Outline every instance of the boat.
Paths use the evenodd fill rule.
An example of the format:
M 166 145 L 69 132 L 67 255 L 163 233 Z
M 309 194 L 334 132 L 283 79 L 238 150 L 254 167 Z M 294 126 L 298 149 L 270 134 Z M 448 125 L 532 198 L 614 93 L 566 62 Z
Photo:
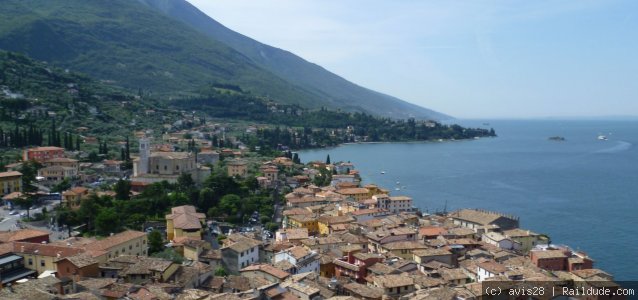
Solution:
M 605 141 L 609 139 L 604 135 L 600 135 L 596 138 L 599 140 L 602 140 Z
M 554 136 L 547 138 L 552 141 L 565 141 L 565 138 L 561 136 Z
M 395 188 L 396 191 L 400 191 L 400 188 L 398 187 Z
M 382 171 L 379 173 L 384 174 L 385 174 L 385 171 Z

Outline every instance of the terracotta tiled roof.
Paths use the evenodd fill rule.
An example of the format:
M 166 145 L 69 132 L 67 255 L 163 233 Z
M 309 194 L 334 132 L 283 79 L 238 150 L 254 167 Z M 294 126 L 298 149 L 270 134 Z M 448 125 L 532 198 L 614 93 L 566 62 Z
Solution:
M 55 257 L 60 258 L 66 257 L 78 254 L 84 252 L 83 249 L 71 247 L 55 245 L 51 244 L 29 243 L 23 242 L 14 242 L 13 246 L 13 250 L 15 253 L 34 254 L 51 257 Z
M 91 244 L 86 245 L 85 248 L 87 250 L 108 250 L 123 243 L 127 242 L 134 239 L 142 237 L 146 235 L 146 233 L 137 231 L 132 231 L 128 230 L 130 231 L 125 231 L 103 239 Z
M 21 241 L 32 238 L 47 236 L 50 234 L 48 231 L 44 231 L 35 229 L 23 229 L 15 231 L 0 231 L 0 243 L 6 243 L 14 241 Z
M 289 273 L 277 268 L 267 264 L 256 264 L 247 267 L 241 270 L 241 272 L 250 271 L 260 271 L 266 273 L 275 277 L 281 280 L 283 280 L 289 276 L 291 275 Z
M 22 176 L 22 173 L 21 173 L 17 171 L 11 171 L 7 172 L 0 172 L 0 178 L 7 177 Z

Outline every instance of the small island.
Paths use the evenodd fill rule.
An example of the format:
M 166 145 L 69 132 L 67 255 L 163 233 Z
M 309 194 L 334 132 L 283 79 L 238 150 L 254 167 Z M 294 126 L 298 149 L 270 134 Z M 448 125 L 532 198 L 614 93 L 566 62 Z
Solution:
M 551 136 L 553 137 L 549 137 L 548 140 L 553 141 L 565 141 L 565 138 L 560 136 Z

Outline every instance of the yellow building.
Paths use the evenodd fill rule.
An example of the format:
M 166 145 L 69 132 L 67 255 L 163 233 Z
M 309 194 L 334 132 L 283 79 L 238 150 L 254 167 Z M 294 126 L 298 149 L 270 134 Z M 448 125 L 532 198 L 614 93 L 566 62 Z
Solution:
M 399 241 L 395 242 L 388 243 L 381 245 L 382 252 L 387 253 L 391 253 L 396 256 L 408 260 L 413 260 L 413 251 L 420 250 L 424 250 L 430 248 L 424 244 L 420 243 L 416 241 Z
M 287 228 L 304 228 L 308 229 L 309 234 L 319 233 L 318 221 L 316 217 L 308 215 L 292 215 L 287 217 Z
M 343 188 L 345 189 L 340 189 L 336 191 L 338 193 L 348 198 L 350 198 L 356 201 L 361 201 L 367 199 L 369 199 L 372 195 L 372 194 L 369 189 L 363 188 Z
M 514 229 L 503 231 L 503 235 L 508 238 L 517 243 L 521 244 L 520 251 L 524 253 L 528 253 L 531 249 L 540 244 L 547 244 L 548 242 L 547 237 L 534 232 L 527 230 L 515 228 L 517 229 Z
M 110 259 L 122 255 L 127 255 L 146 256 L 148 253 L 148 247 L 147 234 L 143 232 L 128 230 L 85 245 L 84 249 L 89 252 L 93 253 L 95 258 L 101 263 L 104 263 Z
M 343 215 L 341 216 L 322 216 L 318 218 L 317 223 L 319 234 L 323 235 L 327 235 L 332 233 L 329 227 L 341 224 L 346 224 L 354 222 L 356 220 L 352 216 L 348 215 Z
M 201 239 L 203 231 L 202 229 L 205 222 L 205 214 L 201 213 L 197 213 L 195 207 L 190 205 L 183 205 L 185 206 L 173 207 L 171 210 L 171 214 L 166 215 L 167 229 L 167 236 L 170 241 L 181 237 L 188 237 L 196 239 Z
M 62 205 L 74 210 L 78 209 L 81 205 L 81 201 L 89 195 L 89 189 L 82 187 L 74 187 L 62 193 Z
M 227 172 L 228 176 L 233 177 L 237 176 L 239 177 L 243 177 L 247 175 L 248 164 L 244 161 L 240 160 L 232 160 L 228 162 L 227 161 L 226 167 L 227 165 Z
M 50 244 L 33 243 L 23 242 L 14 242 L 13 249 L 14 253 L 24 258 L 24 266 L 28 269 L 34 270 L 39 274 L 45 271 L 56 271 L 57 267 L 55 263 L 58 259 L 70 256 L 84 252 L 84 249 L 65 246 Z
M 14 192 L 22 192 L 22 173 L 15 171 L 10 171 L 8 172 L 0 172 L 0 185 L 2 196 L 4 196 Z

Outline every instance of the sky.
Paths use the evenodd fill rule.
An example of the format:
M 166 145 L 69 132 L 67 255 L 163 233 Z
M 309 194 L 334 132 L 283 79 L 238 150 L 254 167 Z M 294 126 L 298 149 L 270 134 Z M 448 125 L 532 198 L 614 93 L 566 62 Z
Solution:
M 393 0 L 187 0 L 209 16 L 231 29 L 264 43 L 290 51 L 355 83 L 458 118 L 513 118 L 638 116 L 638 1 L 630 0 L 519 1 Z

